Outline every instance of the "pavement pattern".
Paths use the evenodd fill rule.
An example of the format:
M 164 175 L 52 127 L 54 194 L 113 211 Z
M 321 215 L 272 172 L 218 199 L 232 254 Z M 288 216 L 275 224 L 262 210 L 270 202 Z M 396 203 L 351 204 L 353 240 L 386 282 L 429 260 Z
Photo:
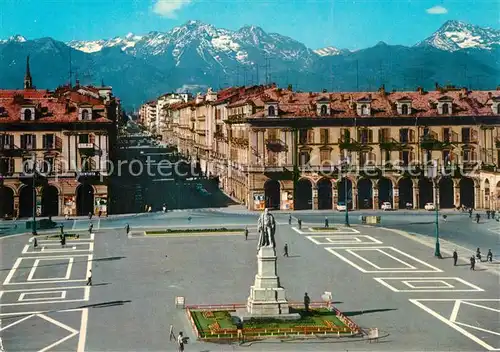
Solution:
M 98 221 L 94 219 L 94 236 L 82 231 L 79 240 L 68 240 L 65 249 L 58 242 L 39 238 L 39 250 L 34 250 L 30 235 L 2 237 L 0 315 L 0 334 L 5 351 L 176 351 L 176 343 L 168 341 L 169 326 L 173 324 L 175 333 L 182 330 L 190 339 L 186 351 L 231 351 L 235 350 L 272 351 L 379 350 L 402 351 L 443 350 L 491 351 L 500 349 L 498 319 L 500 308 L 498 262 L 477 264 L 476 271 L 469 270 L 467 248 L 459 250 L 460 262 L 455 268 L 451 258 L 437 259 L 426 241 L 432 237 L 413 236 L 390 229 L 355 225 L 350 228 L 332 223 L 341 221 L 340 214 L 329 222 L 337 231 L 312 231 L 309 227 L 321 225 L 324 215 L 299 214 L 304 222 L 300 230 L 295 221 L 289 226 L 288 214 L 277 213 L 278 274 L 290 301 L 300 302 L 305 292 L 316 302 L 326 290 L 332 292 L 335 305 L 364 329 L 377 328 L 382 337 L 377 346 L 362 340 L 314 340 L 307 343 L 270 341 L 237 345 L 222 345 L 197 341 L 183 310 L 175 306 L 176 297 L 184 297 L 186 304 L 221 304 L 246 302 L 256 271 L 256 214 L 233 214 L 213 210 L 205 212 L 148 214 L 135 223 L 126 217 Z M 249 227 L 250 235 L 247 241 L 240 235 L 146 237 L 133 234 L 146 228 L 174 227 L 206 227 L 210 226 Z M 485 234 L 491 224 L 478 224 L 486 230 L 469 234 L 476 242 L 488 239 Z M 72 222 L 72 232 L 89 227 L 87 218 Z M 94 286 L 84 285 L 91 268 Z M 128 236 L 122 227 L 132 222 L 132 235 Z M 290 257 L 282 257 L 282 248 L 288 243 Z M 457 215 L 456 221 L 474 225 L 465 217 Z M 451 248 L 447 241 L 442 252 Z

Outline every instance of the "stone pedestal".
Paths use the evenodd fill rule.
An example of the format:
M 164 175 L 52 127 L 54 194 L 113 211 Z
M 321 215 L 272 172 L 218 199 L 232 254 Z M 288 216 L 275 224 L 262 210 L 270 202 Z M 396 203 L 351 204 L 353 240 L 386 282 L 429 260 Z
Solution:
M 280 286 L 279 279 L 277 275 L 277 261 L 276 252 L 274 248 L 261 247 L 257 255 L 258 263 L 258 271 L 255 277 L 254 285 L 250 289 L 250 295 L 247 302 L 247 312 L 253 316 L 265 316 L 285 314 L 289 314 L 289 307 L 285 295 L 285 290 Z

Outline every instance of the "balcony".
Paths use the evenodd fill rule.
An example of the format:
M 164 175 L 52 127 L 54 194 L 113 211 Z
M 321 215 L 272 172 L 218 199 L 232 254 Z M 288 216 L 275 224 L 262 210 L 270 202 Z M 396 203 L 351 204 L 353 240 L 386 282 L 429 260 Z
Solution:
M 268 150 L 277 153 L 289 150 L 288 149 L 287 145 L 281 140 L 279 139 L 267 139 L 266 142 L 266 146 Z
M 430 134 L 422 137 L 421 136 L 420 144 L 421 148 L 425 150 L 440 150 L 454 147 L 452 143 L 448 141 L 439 141 L 436 134 Z
M 343 150 L 354 151 L 370 150 L 373 148 L 365 144 L 363 144 L 351 138 L 347 139 L 348 138 L 339 138 L 338 140 L 339 148 Z
M 248 139 L 244 138 L 235 137 L 231 138 L 231 143 L 237 145 L 235 146 L 240 146 L 244 147 L 249 145 Z
M 0 154 L 1 156 L 12 157 L 17 157 L 22 155 L 24 151 L 15 145 L 13 144 L 9 144 L 1 145 L 0 143 Z
M 393 151 L 398 151 L 403 150 L 403 149 L 408 147 L 407 143 L 400 142 L 396 140 L 393 138 L 387 138 L 380 142 L 379 145 L 382 150 Z
M 100 150 L 94 143 L 78 143 L 77 147 L 80 152 L 80 154 L 90 156 L 94 156 L 100 154 L 101 151 Z

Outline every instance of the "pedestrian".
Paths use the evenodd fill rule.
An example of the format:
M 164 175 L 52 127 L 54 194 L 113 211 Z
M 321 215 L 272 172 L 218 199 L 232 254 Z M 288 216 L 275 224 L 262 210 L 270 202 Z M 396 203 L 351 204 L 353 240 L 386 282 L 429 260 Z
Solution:
M 88 286 L 92 286 L 92 270 L 89 270 L 88 275 L 88 277 L 86 285 Z
M 244 234 L 245 236 L 245 240 L 249 239 L 248 238 L 248 229 L 246 226 Z
M 491 249 L 489 249 L 487 255 L 487 260 L 488 262 L 492 262 L 493 255 Z
M 292 223 L 292 216 L 290 213 L 288 220 L 289 225 L 293 224 Z
M 127 223 L 125 228 L 126 230 L 126 234 L 128 235 L 130 231 L 130 227 L 128 223 Z
M 307 314 L 308 311 L 309 313 L 310 297 L 308 295 L 307 291 L 304 296 L 304 308 Z
M 301 229 L 302 227 L 302 220 L 300 219 L 296 220 L 298 221 L 298 228 Z
M 473 255 L 472 255 L 470 259 L 470 270 L 476 271 L 475 270 L 475 259 Z
M 472 212 L 473 212 L 472 208 L 469 208 L 468 213 L 469 211 L 469 218 L 472 218 Z
M 476 257 L 480 262 L 481 260 L 481 253 L 480 248 L 477 248 L 476 253 Z
M 456 250 L 454 250 L 453 255 L 454 266 L 458 265 L 457 264 L 458 259 L 458 255 Z
M 102 210 L 99 210 L 98 213 L 98 217 L 101 218 L 102 212 Z
M 92 212 L 89 212 L 88 216 L 90 220 L 91 218 L 92 220 Z
M 64 248 L 66 244 L 66 238 L 64 234 L 61 236 L 61 244 L 62 248 Z
M 486 211 L 487 219 L 490 219 L 490 211 L 488 210 Z
M 480 215 L 478 212 L 476 215 L 476 223 L 479 224 L 480 216 Z
M 33 244 L 33 245 L 35 252 L 38 248 L 38 242 L 36 237 L 34 237 Z
M 493 210 L 491 212 L 491 218 L 494 219 L 495 217 L 496 212 L 497 211 Z
M 288 250 L 288 246 L 285 242 L 284 249 L 284 251 L 283 256 L 285 257 L 289 257 Z
M 185 342 L 182 331 L 180 331 L 178 336 L 177 339 L 178 347 L 178 351 L 180 352 L 184 351 L 184 346 Z
M 61 225 L 60 228 L 60 235 L 63 236 L 64 234 L 64 225 Z
M 447 215 L 443 215 L 443 219 L 446 223 L 447 219 Z
M 88 228 L 89 234 L 91 234 L 93 229 L 93 225 L 91 222 L 89 225 L 89 230 Z
M 325 228 L 328 228 L 329 226 L 329 222 L 327 217 L 325 217 L 325 222 L 324 222 L 325 224 Z
M 171 341 L 175 341 L 176 339 L 173 328 L 173 325 L 170 325 L 169 340 Z

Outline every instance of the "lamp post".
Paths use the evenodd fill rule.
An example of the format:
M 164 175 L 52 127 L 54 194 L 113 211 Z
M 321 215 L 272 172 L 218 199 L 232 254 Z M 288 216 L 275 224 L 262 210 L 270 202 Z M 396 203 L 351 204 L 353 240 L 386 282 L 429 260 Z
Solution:
M 33 161 L 32 178 L 32 186 L 33 208 L 32 217 L 33 215 L 32 230 L 32 235 L 35 236 L 37 235 L 36 214 L 37 207 L 36 200 L 36 160 Z
M 349 158 L 345 158 L 347 159 L 341 161 L 341 169 L 344 168 L 345 170 L 345 177 L 344 175 L 345 181 L 344 188 L 345 204 L 346 208 L 345 213 L 345 226 L 350 227 L 349 219 L 348 198 L 348 181 L 347 177 L 348 173 L 348 166 L 350 162 Z
M 436 239 L 435 246 L 435 251 L 434 255 L 438 258 L 443 258 L 440 252 L 439 231 L 439 211 L 437 190 L 438 184 L 438 170 L 437 161 L 433 159 L 432 164 L 427 171 L 428 177 L 433 180 L 434 194 L 435 219 L 435 235 Z

